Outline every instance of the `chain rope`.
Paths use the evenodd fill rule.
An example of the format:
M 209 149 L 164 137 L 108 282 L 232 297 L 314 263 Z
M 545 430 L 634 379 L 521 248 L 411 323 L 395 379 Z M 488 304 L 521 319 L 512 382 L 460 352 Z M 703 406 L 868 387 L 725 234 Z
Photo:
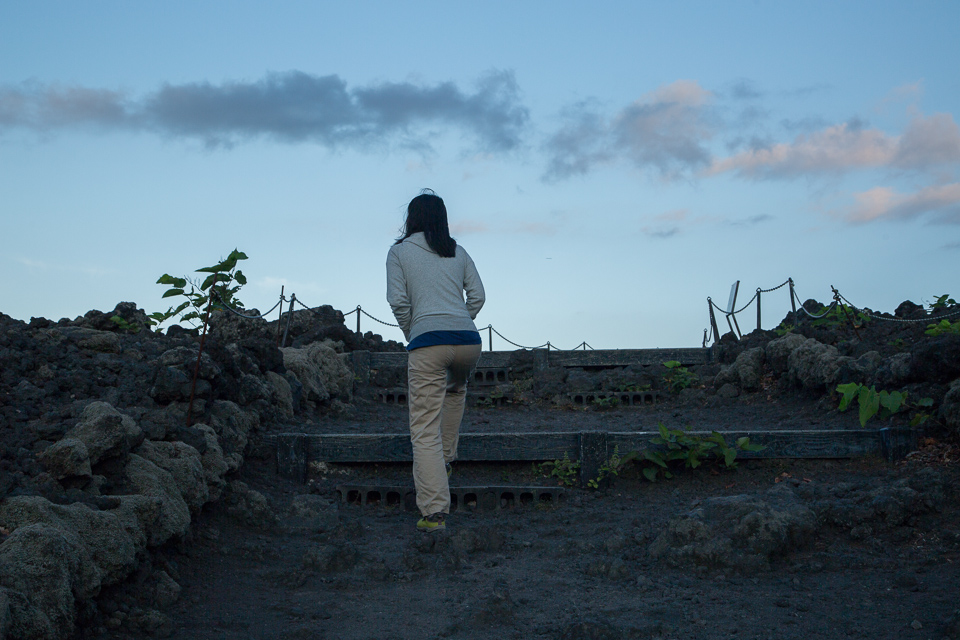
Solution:
M 789 284 L 790 280 L 789 278 L 779 285 L 770 289 L 759 289 L 758 292 L 761 293 L 767 293 L 775 291 Z
M 902 323 L 935 323 L 939 320 L 960 315 L 960 309 L 935 316 L 931 315 L 925 318 L 913 319 L 894 318 L 876 315 L 871 313 L 868 313 L 862 309 L 856 306 L 838 292 L 839 297 L 849 306 L 855 311 L 873 319 L 883 320 Z
M 257 319 L 265 317 L 276 309 L 281 303 L 285 301 L 285 297 L 281 296 L 277 303 L 269 310 L 261 314 L 255 315 L 244 315 L 224 301 L 218 293 L 214 292 L 214 295 L 222 306 L 228 311 L 239 317 L 246 319 Z
M 935 323 L 940 320 L 960 315 L 960 308 L 949 312 L 916 319 L 907 319 L 884 316 L 868 312 L 852 303 L 837 291 L 836 296 L 856 312 L 873 319 L 903 323 Z M 286 301 L 291 301 L 300 305 L 303 309 L 318 314 L 320 307 L 312 308 L 296 298 L 295 293 L 288 298 L 281 294 L 277 303 L 266 312 L 253 315 L 244 314 L 225 302 L 219 294 L 214 292 L 215 297 L 225 310 L 241 318 L 248 319 L 261 319 L 273 312 Z M 490 330 L 507 343 L 519 349 L 532 350 L 543 349 L 561 351 L 574 351 L 582 349 L 595 349 L 584 341 L 572 349 L 566 350 L 553 345 L 550 341 L 535 347 L 522 345 L 507 338 L 489 323 L 485 328 Z M 740 308 L 730 312 L 722 308 L 708 297 L 708 304 L 725 316 L 735 316 L 750 307 L 762 294 L 776 291 L 791 283 L 789 278 L 782 283 L 769 289 L 757 288 L 753 296 Z M 797 312 L 801 312 L 813 319 L 823 318 L 835 310 L 839 304 L 836 298 L 820 315 L 808 311 L 793 286 L 790 293 L 799 305 Z M 341 312 L 344 319 L 354 313 L 361 314 L 382 325 L 394 328 L 399 328 L 398 324 L 386 322 L 370 314 L 359 305 L 354 309 L 345 313 Z M 715 338 L 712 325 L 709 331 L 705 330 L 704 345 Z
M 399 328 L 399 324 L 392 324 L 381 320 L 371 315 L 367 312 L 363 310 L 359 305 L 356 309 L 361 312 L 369 318 L 377 322 L 386 326 L 394 327 L 395 328 Z
M 508 343 L 516 347 L 523 349 L 532 350 L 545 348 L 551 345 L 550 344 L 549 341 L 546 343 L 537 347 L 530 347 L 521 345 L 510 340 L 504 336 L 491 325 L 486 326 L 488 327 L 483 327 L 490 330 L 502 339 Z

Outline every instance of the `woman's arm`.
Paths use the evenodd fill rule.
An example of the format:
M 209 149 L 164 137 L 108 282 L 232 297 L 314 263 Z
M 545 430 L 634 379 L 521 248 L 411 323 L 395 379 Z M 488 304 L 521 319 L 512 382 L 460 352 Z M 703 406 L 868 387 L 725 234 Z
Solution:
M 387 300 L 400 327 L 407 341 L 410 339 L 411 319 L 411 305 L 407 291 L 404 273 L 397 252 L 393 248 L 389 251 L 386 265 L 387 277 Z
M 464 280 L 464 289 L 466 293 L 466 307 L 471 319 L 475 319 L 485 302 L 485 293 L 483 285 L 474 263 L 468 254 L 466 257 L 466 264 Z

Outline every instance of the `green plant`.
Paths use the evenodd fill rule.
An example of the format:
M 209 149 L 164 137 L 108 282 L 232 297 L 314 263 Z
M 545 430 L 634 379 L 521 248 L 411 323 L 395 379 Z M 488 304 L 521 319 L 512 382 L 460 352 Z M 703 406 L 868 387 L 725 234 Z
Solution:
M 794 324 L 789 324 L 785 322 L 781 322 L 780 325 L 773 330 L 777 335 L 781 337 L 788 334 L 788 333 L 792 333 L 795 328 Z
M 948 319 L 944 318 L 938 323 L 929 325 L 924 333 L 930 336 L 937 336 L 947 334 L 960 334 L 960 319 L 956 322 L 951 323 Z
M 683 389 L 690 387 L 697 381 L 697 375 L 691 372 L 678 361 L 673 360 L 662 363 L 668 370 L 662 375 L 670 391 L 674 393 L 678 393 Z
M 901 351 L 905 346 L 905 342 L 903 338 L 896 338 L 887 343 L 891 346 Z
M 139 323 L 135 322 L 131 323 L 127 321 L 119 315 L 115 315 L 110 318 L 110 321 L 117 325 L 120 330 L 135 334 L 139 332 L 142 328 Z
M 877 391 L 874 385 L 869 387 L 858 383 L 839 384 L 835 390 L 841 394 L 839 406 L 839 411 L 846 411 L 855 400 L 859 407 L 859 420 L 862 427 L 874 416 L 878 414 L 881 421 L 900 411 L 930 407 L 933 403 L 932 398 L 922 398 L 914 406 L 907 402 L 907 391 Z M 917 426 L 929 419 L 929 414 L 918 411 L 911 420 L 910 426 Z
M 587 483 L 590 488 L 599 489 L 603 481 L 610 476 L 616 476 L 630 463 L 638 457 L 638 453 L 633 451 L 623 456 L 619 454 L 619 446 L 615 445 L 613 453 L 610 458 L 601 465 L 597 479 L 589 479 Z
M 647 384 L 642 385 L 634 384 L 622 384 L 617 386 L 617 391 L 624 393 L 637 393 L 646 392 L 651 390 L 651 385 Z
M 650 463 L 643 466 L 642 474 L 652 482 L 661 476 L 670 479 L 673 475 L 670 470 L 671 464 L 683 463 L 684 468 L 696 469 L 702 465 L 705 460 L 721 464 L 726 468 L 735 468 L 737 464 L 736 459 L 739 451 L 761 451 L 765 446 L 751 443 L 749 437 L 744 436 L 737 439 L 732 447 L 728 445 L 723 435 L 715 431 L 708 436 L 692 434 L 682 429 L 670 429 L 659 423 L 659 435 L 651 439 L 651 443 L 660 447 L 656 449 L 646 448 L 643 453 L 644 462 Z
M 863 313 L 845 304 L 838 304 L 831 307 L 822 307 L 813 315 L 825 315 L 812 321 L 811 325 L 816 327 L 837 328 L 848 322 L 852 323 L 854 328 L 858 328 L 869 322 L 870 318 Z
M 165 273 L 157 280 L 157 284 L 166 285 L 170 287 L 161 297 L 166 298 L 182 296 L 186 299 L 176 306 L 171 306 L 167 311 L 155 312 L 148 316 L 152 325 L 159 325 L 176 316 L 180 316 L 179 320 L 197 326 L 203 315 L 208 302 L 212 295 L 212 309 L 224 309 L 226 305 L 243 309 L 243 304 L 236 296 L 241 287 L 247 283 L 246 276 L 236 267 L 239 261 L 248 259 L 246 254 L 234 248 L 227 258 L 212 266 L 198 269 L 194 273 L 209 274 L 202 281 L 188 277 L 175 277 Z
M 608 396 L 604 398 L 596 397 L 591 401 L 592 405 L 598 409 L 602 410 L 615 408 L 620 405 L 620 399 L 615 396 Z
M 569 454 L 565 452 L 563 458 L 552 461 L 543 462 L 536 468 L 539 474 L 556 478 L 561 486 L 566 486 L 571 487 L 576 485 L 580 467 L 580 462 L 570 460 Z
M 957 304 L 956 300 L 949 296 L 951 294 L 943 294 L 945 295 L 935 296 L 936 301 L 928 304 L 928 308 L 931 312 L 934 311 L 946 308 Z

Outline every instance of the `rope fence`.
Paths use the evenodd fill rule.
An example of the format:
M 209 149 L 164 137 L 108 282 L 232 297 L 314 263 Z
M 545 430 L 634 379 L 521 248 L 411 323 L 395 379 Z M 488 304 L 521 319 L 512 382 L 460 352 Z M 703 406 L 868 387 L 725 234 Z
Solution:
M 278 320 L 278 345 L 282 347 L 286 345 L 293 317 L 294 305 L 299 305 L 304 310 L 319 314 L 321 307 L 309 307 L 292 293 L 288 299 L 281 290 L 280 298 L 276 304 L 264 313 L 246 314 L 228 304 L 215 291 L 211 294 L 217 299 L 220 307 L 232 314 L 243 319 L 264 319 L 280 306 L 281 310 Z M 504 341 L 513 346 L 521 349 L 532 350 L 544 349 L 558 351 L 595 350 L 585 340 L 572 349 L 562 349 L 548 341 L 542 345 L 531 347 L 519 344 L 503 336 L 491 323 L 479 330 L 487 329 L 488 333 L 488 350 L 493 352 L 493 333 Z M 350 311 L 342 314 L 344 320 L 351 315 L 356 314 L 356 332 L 358 336 L 362 336 L 360 319 L 362 315 L 382 325 L 394 328 L 400 328 L 398 324 L 386 322 L 370 314 L 359 305 Z M 285 313 L 281 306 L 284 302 L 289 302 L 289 309 Z M 284 325 L 284 316 L 286 316 L 286 324 Z M 280 332 L 283 327 L 282 338 Z
M 824 318 L 839 308 L 847 315 L 856 332 L 857 326 L 850 315 L 851 310 L 866 317 L 877 320 L 904 323 L 935 323 L 943 319 L 960 316 L 960 308 L 945 313 L 912 319 L 899 318 L 875 314 L 853 304 L 831 285 L 833 296 L 832 302 L 820 312 L 813 312 L 805 308 L 802 300 L 796 292 L 795 283 L 791 277 L 782 283 L 769 289 L 757 288 L 752 298 L 737 310 L 735 306 L 739 285 L 739 280 L 732 287 L 727 309 L 722 308 L 715 303 L 711 297 L 707 297 L 710 328 L 704 329 L 703 348 L 711 341 L 715 342 L 719 341 L 720 334 L 714 311 L 718 311 L 725 316 L 730 329 L 738 338 L 742 336 L 736 316 L 756 302 L 757 330 L 761 329 L 762 313 L 762 294 L 776 291 L 788 285 L 792 313 L 798 325 L 804 315 L 811 320 Z
M 763 296 L 789 286 L 790 311 L 798 324 L 803 316 L 812 320 L 822 319 L 840 308 L 847 314 L 851 311 L 876 320 L 904 323 L 935 323 L 942 319 L 960 316 L 960 308 L 945 313 L 912 319 L 899 318 L 876 314 L 855 305 L 832 286 L 833 299 L 829 305 L 818 313 L 808 310 L 797 293 L 793 279 L 789 278 L 779 285 L 765 289 L 757 287 L 753 296 L 744 304 L 736 309 L 736 298 L 739 288 L 739 280 L 733 285 L 727 309 L 722 308 L 713 301 L 711 297 L 707 297 L 710 327 L 704 330 L 702 346 L 706 347 L 711 341 L 716 342 L 721 338 L 715 311 L 723 315 L 730 329 L 738 338 L 742 337 L 737 316 L 756 303 L 756 327 L 761 330 Z M 225 302 L 217 292 L 212 292 L 220 307 L 232 314 L 243 319 L 265 319 L 279 307 L 277 344 L 285 347 L 293 318 L 294 306 L 299 305 L 304 311 L 320 314 L 322 307 L 311 307 L 292 294 L 287 298 L 282 288 L 279 299 L 267 312 L 247 314 Z M 493 352 L 494 334 L 504 342 L 518 349 L 558 351 L 595 350 L 585 340 L 571 349 L 562 349 L 549 341 L 537 346 L 526 346 L 509 339 L 497 330 L 491 323 L 479 330 L 487 330 L 487 349 Z M 385 321 L 371 314 L 359 306 L 342 314 L 343 318 L 356 314 L 356 334 L 362 337 L 361 322 L 362 315 L 381 325 L 399 329 L 399 325 Z M 282 305 L 288 302 L 288 307 L 285 312 Z

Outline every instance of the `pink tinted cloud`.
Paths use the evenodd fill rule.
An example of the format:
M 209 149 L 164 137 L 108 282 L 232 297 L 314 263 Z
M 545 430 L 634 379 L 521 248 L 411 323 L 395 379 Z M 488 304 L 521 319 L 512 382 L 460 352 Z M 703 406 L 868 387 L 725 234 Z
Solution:
M 960 223 L 960 182 L 927 187 L 910 194 L 901 194 L 888 187 L 878 187 L 854 195 L 856 204 L 842 216 L 851 223 L 864 223 L 879 220 L 902 220 L 916 218 L 925 214 L 936 214 L 938 221 L 945 222 Z
M 938 166 L 960 164 L 960 131 L 951 114 L 939 113 L 928 117 L 916 116 L 901 136 L 893 136 L 876 129 L 864 129 L 845 123 L 828 127 L 812 134 L 797 136 L 792 143 L 782 143 L 766 148 L 748 150 L 726 158 L 715 160 L 705 174 L 710 175 L 732 172 L 751 179 L 793 178 L 807 175 L 843 172 L 859 169 L 882 168 L 925 170 Z
M 451 234 L 470 235 L 468 234 L 483 233 L 489 231 L 489 227 L 486 223 L 468 220 L 464 220 L 450 225 L 450 230 Z

